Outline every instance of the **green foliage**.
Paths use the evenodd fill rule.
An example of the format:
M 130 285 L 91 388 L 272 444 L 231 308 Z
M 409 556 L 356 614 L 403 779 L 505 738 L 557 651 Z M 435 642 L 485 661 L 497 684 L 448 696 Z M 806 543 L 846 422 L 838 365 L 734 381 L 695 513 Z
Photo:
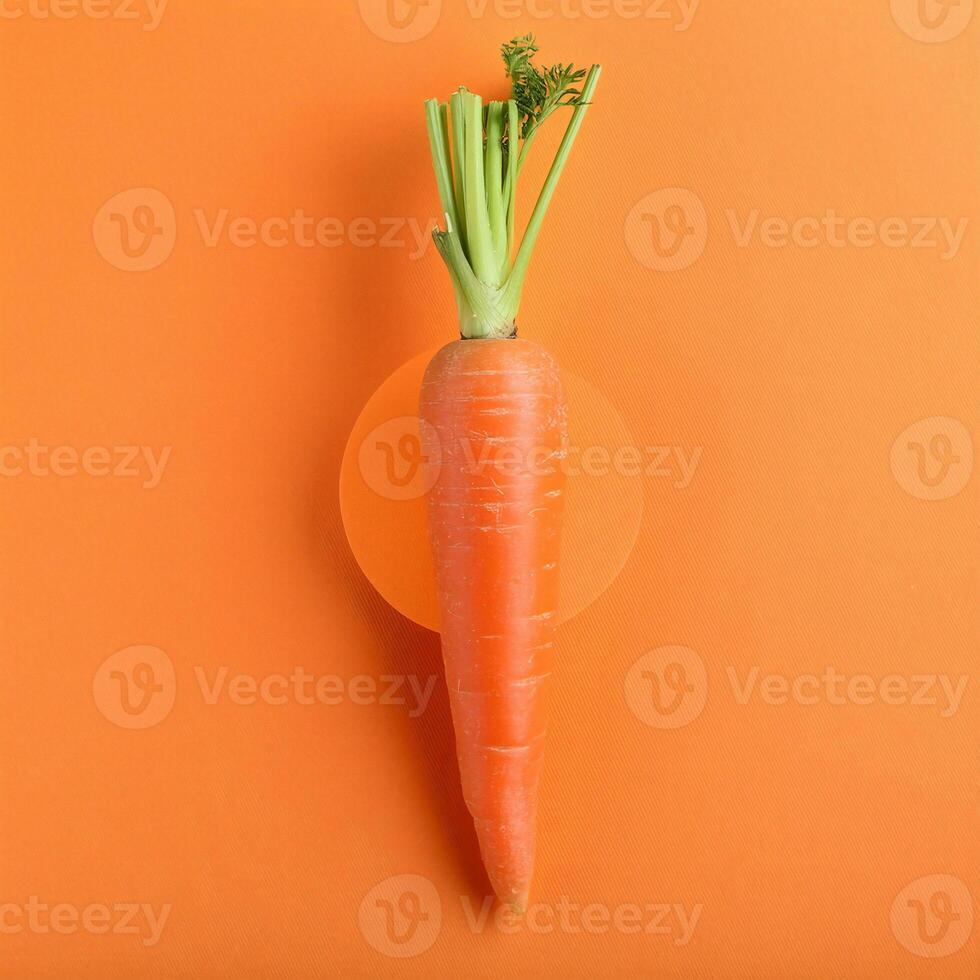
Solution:
M 492 101 L 485 105 L 481 97 L 460 87 L 445 104 L 434 98 L 426 101 L 426 119 L 439 196 L 446 219 L 446 229 L 433 232 L 439 252 L 449 268 L 458 306 L 462 337 L 513 337 L 525 275 L 542 222 L 596 85 L 601 68 L 595 64 L 587 72 L 563 63 L 541 69 L 532 62 L 538 47 L 530 33 L 502 45 L 502 54 L 514 94 L 507 102 Z M 559 107 L 575 107 L 515 253 L 515 207 L 518 177 L 530 146 L 542 122 Z
M 540 68 L 533 63 L 533 58 L 538 49 L 533 34 L 526 34 L 502 45 L 501 52 L 507 75 L 512 80 L 512 97 L 517 103 L 520 119 L 521 136 L 525 138 L 552 112 L 559 107 L 580 105 L 582 93 L 576 86 L 587 75 L 584 69 L 577 70 L 572 64 L 565 65 L 560 63 L 549 67 Z

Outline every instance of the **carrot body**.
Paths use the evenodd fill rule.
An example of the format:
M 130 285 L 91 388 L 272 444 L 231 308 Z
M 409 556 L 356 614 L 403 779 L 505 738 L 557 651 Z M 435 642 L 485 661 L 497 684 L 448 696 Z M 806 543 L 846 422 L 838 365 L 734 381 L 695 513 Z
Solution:
M 526 907 L 534 860 L 536 799 L 547 727 L 547 703 L 558 595 L 558 576 L 566 439 L 566 412 L 556 363 L 542 347 L 517 338 L 455 341 L 440 350 L 427 368 L 420 400 L 426 466 L 438 466 L 438 476 L 428 496 L 429 531 L 434 557 L 440 608 L 442 645 L 464 798 L 473 818 L 489 880 L 499 899 L 522 911 Z

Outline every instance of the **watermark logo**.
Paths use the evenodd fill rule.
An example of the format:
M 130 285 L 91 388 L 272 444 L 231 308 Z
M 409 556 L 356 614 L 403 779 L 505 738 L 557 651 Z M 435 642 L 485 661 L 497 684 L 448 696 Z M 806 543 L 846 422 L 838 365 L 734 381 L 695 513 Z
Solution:
M 683 32 L 690 28 L 701 0 L 466 0 L 466 5 L 473 19 L 485 17 L 490 13 L 503 20 L 526 18 L 534 20 L 556 19 L 565 20 L 603 20 L 614 18 L 629 20 L 650 20 L 671 24 L 674 32 Z
M 356 216 L 347 220 L 334 216 L 316 216 L 299 207 L 287 213 L 255 217 L 223 207 L 212 211 L 196 206 L 192 210 L 193 228 L 202 246 L 211 250 L 226 247 L 247 250 L 258 247 L 276 250 L 287 248 L 310 249 L 319 248 L 390 249 L 401 250 L 411 262 L 426 258 L 433 245 L 432 232 L 438 225 L 437 219 L 412 216 Z M 115 195 L 101 207 L 93 222 L 93 239 L 99 253 L 113 266 L 124 271 L 146 271 L 161 265 L 172 253 L 176 241 L 177 225 L 174 206 L 162 192 L 148 188 L 136 188 Z
M 967 887 L 959 878 L 950 875 L 936 874 L 922 877 L 912 882 L 899 892 L 892 905 L 890 917 L 892 932 L 900 944 L 914 955 L 927 958 L 938 958 L 952 955 L 963 947 L 972 933 L 974 916 L 973 899 Z
M 891 11 L 893 19 L 899 28 L 912 39 L 925 43 L 937 43 L 950 40 L 960 35 L 967 27 L 971 19 L 973 8 L 973 0 L 891 0 Z
M 764 215 L 756 208 L 749 210 L 743 218 L 735 209 L 726 209 L 725 216 L 736 248 L 749 248 L 755 243 L 770 249 L 793 247 L 809 250 L 822 247 L 868 249 L 877 246 L 894 249 L 923 249 L 936 251 L 942 261 L 951 261 L 958 254 L 970 221 L 964 215 L 955 220 L 948 216 L 905 216 L 892 215 L 879 219 L 867 215 L 848 217 L 829 207 L 821 216 L 815 214 L 800 216 Z
M 733 208 L 725 208 L 719 227 L 727 229 L 735 248 L 798 249 L 849 249 L 866 250 L 874 248 L 921 250 L 934 252 L 942 262 L 952 261 L 959 255 L 970 223 L 968 216 L 926 215 L 849 216 L 830 206 L 821 213 L 798 215 L 765 214 L 757 207 L 742 213 Z M 646 268 L 669 272 L 688 267 L 702 255 L 707 240 L 708 223 L 703 203 L 693 192 L 678 188 L 656 190 L 636 203 L 627 216 L 624 228 L 625 239 L 631 253 Z
M 31 895 L 25 904 L 9 902 L 0 903 L 0 935 L 14 935 L 22 933 L 72 935 L 82 932 L 94 935 L 125 935 L 138 936 L 143 947 L 151 947 L 158 944 L 172 910 L 171 903 L 162 904 L 158 909 L 150 903 L 122 903 L 106 904 L 94 903 L 82 906 L 71 903 L 59 903 L 52 905 L 41 901 L 39 896 Z
M 890 460 L 893 475 L 900 487 L 912 496 L 924 500 L 938 500 L 950 498 L 962 491 L 970 479 L 973 463 L 973 445 L 970 433 L 961 421 L 949 417 L 940 416 L 922 419 L 907 427 L 894 441 L 891 449 Z
M 644 654 L 635 662 L 626 675 L 624 690 L 627 703 L 634 715 L 646 725 L 661 729 L 676 729 L 691 723 L 702 713 L 706 702 L 708 687 L 706 669 L 702 658 L 691 648 L 670 645 L 657 648 Z
M 561 451 L 544 445 L 521 449 L 508 442 L 493 443 L 485 439 L 463 436 L 451 447 L 468 475 L 510 478 L 525 475 L 544 477 L 559 472 L 570 478 L 603 478 L 612 475 L 663 479 L 677 490 L 686 489 L 694 479 L 703 457 L 703 446 L 657 445 L 579 445 L 567 442 Z M 423 496 L 437 483 L 445 447 L 431 423 L 413 416 L 399 416 L 377 426 L 361 441 L 358 456 L 359 469 L 366 484 L 379 496 L 394 500 L 411 500 Z
M 625 220 L 624 235 L 629 250 L 642 265 L 657 271 L 676 271 L 692 265 L 703 253 L 707 241 L 708 227 L 706 211 L 699 197 L 687 189 L 672 187 L 657 190 L 647 195 L 634 205 Z
M 440 934 L 442 923 L 441 900 L 432 882 L 423 876 L 411 874 L 403 874 L 387 878 L 369 891 L 361 901 L 358 913 L 359 930 L 369 945 L 382 954 L 395 958 L 407 958 L 421 955 L 434 944 Z
M 152 188 L 140 187 L 120 192 L 104 203 L 95 216 L 92 229 L 94 243 L 101 256 L 114 267 L 123 271 L 148 271 L 159 266 L 171 255 L 176 239 L 176 217 L 173 205 L 161 191 Z
M 228 666 L 221 666 L 211 677 L 201 665 L 194 667 L 195 678 L 204 703 L 212 706 L 224 701 L 239 706 L 253 706 L 259 704 L 274 706 L 294 705 L 303 706 L 321 705 L 333 706 L 345 703 L 360 706 L 400 706 L 406 708 L 409 718 L 417 718 L 426 711 L 438 680 L 436 675 L 417 675 L 383 674 L 377 677 L 362 674 L 346 679 L 339 675 L 315 675 L 296 665 L 290 674 L 274 673 L 260 677 L 243 673 L 232 672 Z
M 136 644 L 114 653 L 99 666 L 93 678 L 93 697 L 100 712 L 112 723 L 125 729 L 145 729 L 161 723 L 172 710 L 176 695 L 176 677 L 173 663 L 164 651 L 156 647 Z
M 414 216 L 384 216 L 378 217 L 358 216 L 346 221 L 334 216 L 317 217 L 309 214 L 302 208 L 295 208 L 290 215 L 271 215 L 259 220 L 249 215 L 233 215 L 228 208 L 219 208 L 211 218 L 204 208 L 194 208 L 192 212 L 200 239 L 207 248 L 216 248 L 225 243 L 237 248 L 248 249 L 258 246 L 279 249 L 291 246 L 306 249 L 318 247 L 333 249 L 349 245 L 358 249 L 406 249 L 409 260 L 415 261 L 426 256 L 433 245 L 431 233 L 439 225 L 436 219 L 421 220 Z
M 481 934 L 490 930 L 502 934 L 529 933 L 535 935 L 618 934 L 666 937 L 675 947 L 686 947 L 692 940 L 704 908 L 701 902 L 688 907 L 686 903 L 627 902 L 612 906 L 599 902 L 582 905 L 563 895 L 557 904 L 541 902 L 531 903 L 524 914 L 518 916 L 504 904 L 496 903 L 492 896 L 485 897 L 479 907 L 467 896 L 460 896 L 466 924 L 472 933 Z
M 393 500 L 413 500 L 425 495 L 435 483 L 439 476 L 438 434 L 428 422 L 417 417 L 401 416 L 387 421 L 373 429 L 361 443 L 358 458 L 360 472 L 366 484 L 379 496 Z
M 36 0 L 1 0 L 0 5 L 0 19 L 16 20 L 25 16 L 33 20 L 45 21 L 52 18 L 59 20 L 73 20 L 80 17 L 93 20 L 139 21 L 143 32 L 154 32 L 159 26 L 169 0 L 89 0 L 50 0 L 43 2 Z
M 754 701 L 770 706 L 796 705 L 806 707 L 822 705 L 831 706 L 861 706 L 880 705 L 935 709 L 941 718 L 950 718 L 956 714 L 967 692 L 970 674 L 954 675 L 930 673 L 885 675 L 879 678 L 866 674 L 847 674 L 828 664 L 820 674 L 807 673 L 790 676 L 777 673 L 763 673 L 759 666 L 754 666 L 742 677 L 734 665 L 728 665 L 726 670 L 732 694 L 737 704 L 745 706 Z
M 420 40 L 432 32 L 438 22 L 441 11 L 441 0 L 358 0 L 362 20 L 371 32 L 384 41 L 399 43 L 405 43 Z
M 51 447 L 42 444 L 35 438 L 31 438 L 25 446 L 0 446 L 0 478 L 14 478 L 26 475 L 37 477 L 53 476 L 61 478 L 83 475 L 102 478 L 139 479 L 142 489 L 153 489 L 161 483 L 173 446 L 164 446 L 157 452 L 152 446 L 90 446 L 80 450 L 68 445 Z

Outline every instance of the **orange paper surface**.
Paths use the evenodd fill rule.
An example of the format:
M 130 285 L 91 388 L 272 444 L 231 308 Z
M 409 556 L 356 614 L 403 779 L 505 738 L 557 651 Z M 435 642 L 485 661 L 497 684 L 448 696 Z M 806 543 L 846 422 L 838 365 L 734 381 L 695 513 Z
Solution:
M 679 0 L 360 0 L 356 2 L 5 0 L 0 19 L 1 144 L 0 556 L 3 681 L 0 685 L 0 978 L 651 977 L 726 980 L 973 980 L 980 975 L 977 632 L 978 26 L 973 1 L 690 3 Z M 421 102 L 459 86 L 503 98 L 500 41 L 535 31 L 544 61 L 602 62 L 604 72 L 538 243 L 519 320 L 521 334 L 548 346 L 578 385 L 578 430 L 606 471 L 582 474 L 575 522 L 571 614 L 560 628 L 532 910 L 520 923 L 497 916 L 459 789 L 437 635 L 388 605 L 368 575 L 428 609 L 418 524 L 400 522 L 382 485 L 385 535 L 371 532 L 370 484 L 347 443 L 386 379 L 457 334 L 451 288 L 427 232 L 439 215 Z M 525 217 L 561 133 L 553 120 L 521 177 Z M 364 451 L 389 453 L 397 484 L 412 461 L 396 440 Z M 355 493 L 340 497 L 345 450 Z M 358 546 L 343 525 L 352 498 Z

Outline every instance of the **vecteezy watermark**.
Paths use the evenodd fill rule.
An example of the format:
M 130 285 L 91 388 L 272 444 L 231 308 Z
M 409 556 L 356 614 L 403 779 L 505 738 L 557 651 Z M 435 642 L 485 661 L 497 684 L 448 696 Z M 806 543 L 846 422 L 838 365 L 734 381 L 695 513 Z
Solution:
M 137 21 L 144 32 L 155 31 L 160 24 L 169 0 L 0 0 L 0 19 L 14 20 L 26 17 L 33 20 L 44 21 L 51 19 L 72 20 L 80 17 L 93 20 Z
M 439 460 L 427 457 L 423 449 L 423 431 L 428 445 L 438 447 L 438 435 L 430 424 L 416 416 L 398 416 L 377 426 L 362 440 L 358 454 L 359 470 L 366 484 L 380 497 L 399 501 L 416 499 L 426 494 L 434 486 L 439 474 Z
M 755 246 L 771 249 L 868 249 L 876 247 L 935 251 L 941 261 L 951 261 L 959 254 L 969 223 L 968 217 L 929 216 L 847 216 L 830 207 L 821 214 L 789 216 L 763 213 L 757 208 L 743 213 L 730 208 L 724 210 L 725 223 L 735 248 L 745 249 Z M 650 193 L 636 203 L 627 215 L 624 226 L 624 237 L 629 251 L 640 264 L 655 271 L 670 272 L 687 268 L 699 259 L 706 246 L 709 224 L 704 202 L 693 192 L 684 188 L 668 187 Z
M 236 672 L 224 664 L 211 671 L 200 665 L 193 667 L 195 686 L 204 704 L 210 706 L 226 703 L 239 706 L 323 705 L 390 706 L 405 708 L 410 718 L 418 718 L 427 710 L 439 678 L 436 674 L 424 675 L 406 674 L 354 675 L 348 679 L 336 674 L 313 674 L 301 666 L 262 676 Z M 176 670 L 170 657 L 158 647 L 137 644 L 117 652 L 100 664 L 93 677 L 93 698 L 100 712 L 112 723 L 127 729 L 146 729 L 159 724 L 167 718 L 175 703 L 177 688 Z
M 423 677 L 418 675 L 385 674 L 375 677 L 365 674 L 355 675 L 349 679 L 333 674 L 318 675 L 307 672 L 304 667 L 295 667 L 289 674 L 273 673 L 260 678 L 250 674 L 232 673 L 227 666 L 219 667 L 210 678 L 203 667 L 197 665 L 193 670 L 204 704 L 215 705 L 223 700 L 242 706 L 261 704 L 279 706 L 290 704 L 335 706 L 344 703 L 363 706 L 392 705 L 406 707 L 410 718 L 418 718 L 427 708 L 438 679 L 434 674 Z
M 362 936 L 371 947 L 386 956 L 394 958 L 407 958 L 417 956 L 428 950 L 437 940 L 442 928 L 442 903 L 433 882 L 421 875 L 401 874 L 385 879 L 365 894 L 360 903 L 358 911 L 358 923 Z
M 793 246 L 803 249 L 826 247 L 841 249 L 848 247 L 867 249 L 879 245 L 889 248 L 935 249 L 944 262 L 956 258 L 968 225 L 968 218 L 961 217 L 955 221 L 945 216 L 892 216 L 876 219 L 867 216 L 845 217 L 830 207 L 821 215 L 786 217 L 778 215 L 763 216 L 758 208 L 748 211 L 742 218 L 735 209 L 726 209 L 725 213 L 734 242 L 738 248 L 748 248 L 756 241 L 766 248 L 779 249 Z
M 600 478 L 614 473 L 621 476 L 665 479 L 675 489 L 686 489 L 694 479 L 703 455 L 703 446 L 658 445 L 580 446 L 571 443 L 559 452 L 545 446 L 521 449 L 506 441 L 463 437 L 455 448 L 464 470 L 469 476 L 508 477 L 523 475 L 546 476 L 558 470 L 567 477 Z M 358 453 L 359 470 L 366 484 L 379 496 L 394 500 L 412 500 L 426 495 L 438 479 L 444 450 L 435 431 L 429 423 L 415 416 L 399 416 L 376 426 L 361 442 Z M 430 447 L 431 460 L 425 453 L 423 444 Z
M 516 914 L 506 906 L 497 904 L 492 896 L 485 897 L 479 907 L 467 896 L 460 896 L 467 927 L 475 934 L 485 933 L 490 927 L 497 933 L 510 934 L 524 932 L 536 935 L 560 934 L 565 935 L 585 934 L 592 935 L 618 934 L 668 937 L 674 946 L 683 947 L 690 943 L 703 911 L 703 903 L 694 904 L 689 908 L 683 903 L 624 902 L 613 906 L 598 902 L 583 904 L 574 902 L 567 896 L 562 896 L 558 903 L 533 902 L 522 915 Z
M 902 431 L 893 442 L 890 455 L 891 470 L 898 485 L 910 495 L 923 500 L 940 500 L 952 497 L 964 489 L 971 476 L 974 456 L 972 437 L 964 424 L 955 418 L 939 416 L 919 420 Z
M 166 195 L 154 188 L 140 187 L 123 191 L 109 198 L 98 211 L 93 221 L 92 231 L 94 244 L 102 257 L 114 267 L 123 271 L 142 272 L 157 268 L 171 255 L 176 239 L 176 217 L 173 205 Z
M 626 217 L 624 235 L 629 250 L 642 265 L 657 271 L 676 271 L 692 265 L 703 254 L 708 234 L 707 215 L 703 203 L 696 194 L 684 188 L 669 187 L 654 191 L 637 202 Z
M 111 722 L 120 727 L 133 730 L 150 728 L 160 723 L 171 713 L 176 697 L 176 676 L 173 663 L 164 651 L 156 647 L 145 645 L 134 645 L 114 653 L 99 666 L 93 677 L 93 698 L 100 712 Z
M 919 957 L 938 958 L 952 955 L 964 946 L 972 933 L 974 918 L 973 898 L 964 882 L 955 876 L 944 874 L 933 874 L 916 879 L 903 888 L 894 899 L 890 912 L 891 929 L 896 939 L 905 949 Z
M 891 0 L 890 4 L 892 17 L 899 28 L 914 40 L 926 43 L 937 43 L 950 40 L 962 34 L 971 20 L 973 9 L 973 0 Z
M 291 246 L 309 249 L 317 246 L 330 249 L 349 244 L 356 248 L 409 249 L 408 257 L 412 262 L 425 256 L 432 245 L 432 231 L 439 224 L 435 218 L 422 222 L 415 217 L 375 217 L 360 216 L 347 221 L 334 217 L 314 217 L 298 207 L 288 216 L 269 216 L 259 221 L 247 215 L 231 216 L 228 208 L 219 209 L 210 219 L 204 209 L 195 208 L 193 214 L 201 240 L 207 248 L 216 248 L 225 241 L 234 247 L 247 249 L 260 245 L 276 249 Z
M 404 249 L 410 262 L 424 258 L 433 246 L 432 231 L 438 224 L 437 218 L 421 219 L 414 216 L 359 216 L 346 220 L 333 216 L 313 216 L 300 207 L 285 215 L 273 215 L 257 218 L 220 207 L 212 212 L 199 207 L 192 209 L 195 230 L 202 245 L 209 250 L 224 246 L 248 250 L 257 247 L 276 249 L 291 247 L 303 249 L 352 247 L 358 249 Z M 176 212 L 170 199 L 159 190 L 143 187 L 129 189 L 113 196 L 100 207 L 93 221 L 92 234 L 96 249 L 112 266 L 123 271 L 146 272 L 163 264 L 173 252 L 177 236 Z
M 399 43 L 405 43 L 419 40 L 427 36 L 435 28 L 441 13 L 442 0 L 357 0 L 362 20 L 371 32 L 384 41 Z
M 475 21 L 490 16 L 504 21 L 525 20 L 564 20 L 568 21 L 620 19 L 630 21 L 651 21 L 670 25 L 676 33 L 690 29 L 701 0 L 464 0 L 466 11 Z M 399 43 L 421 40 L 430 34 L 435 27 L 441 14 L 442 0 L 358 0 L 361 17 L 368 29 L 382 40 Z
M 624 691 L 627 704 L 636 718 L 648 726 L 661 729 L 677 729 L 693 722 L 703 711 L 708 695 L 708 680 L 704 661 L 694 650 L 683 646 L 669 645 L 659 647 L 644 654 L 634 662 L 625 677 Z
M 725 669 L 729 689 L 735 703 L 743 707 L 753 703 L 775 706 L 866 706 L 877 705 L 935 710 L 940 718 L 948 719 L 957 713 L 969 688 L 970 676 L 928 672 L 906 674 L 892 673 L 877 677 L 864 673 L 847 673 L 829 664 L 818 673 L 784 674 L 764 671 L 757 664 L 744 671 L 729 663 Z M 695 651 L 683 646 L 663 646 L 645 653 L 636 660 L 625 676 L 624 691 L 627 704 L 636 718 L 648 726 L 663 729 L 680 728 L 694 721 L 704 709 L 708 694 L 708 677 L 704 661 Z
M 148 903 L 93 903 L 81 906 L 72 903 L 62 902 L 50 905 L 33 894 L 24 904 L 9 902 L 0 903 L 0 934 L 13 935 L 21 933 L 71 935 L 81 932 L 97 935 L 137 935 L 144 947 L 154 946 L 159 942 L 172 910 L 172 904 L 166 903 L 157 908 Z
M 792 676 L 776 673 L 763 673 L 760 667 L 754 665 L 742 677 L 734 666 L 728 665 L 726 672 L 735 702 L 744 706 L 754 700 L 770 706 L 793 704 L 801 706 L 857 706 L 880 705 L 937 708 L 939 717 L 950 718 L 958 711 L 968 687 L 970 676 L 965 674 L 954 677 L 946 674 L 926 673 L 906 675 L 893 673 L 877 678 L 864 673 L 848 674 L 828 665 L 819 674 L 807 673 Z
M 67 478 L 82 475 L 103 478 L 133 479 L 142 477 L 141 488 L 154 489 L 161 481 L 172 451 L 172 446 L 164 446 L 158 451 L 149 446 L 91 446 L 80 450 L 68 445 L 49 447 L 32 438 L 23 446 L 0 446 L 0 478 L 13 478 L 22 476 Z
M 475 20 L 490 15 L 503 20 L 529 19 L 534 20 L 603 20 L 612 19 L 653 21 L 670 24 L 675 32 L 684 32 L 690 28 L 701 0 L 465 0 L 468 12 Z
M 603 935 L 614 933 L 646 937 L 663 937 L 675 947 L 686 947 L 693 938 L 704 909 L 703 903 L 653 902 L 624 902 L 614 905 L 599 902 L 581 903 L 563 895 L 557 903 L 533 902 L 519 915 L 490 895 L 477 902 L 466 894 L 459 898 L 465 927 L 476 936 L 492 931 L 504 935 L 526 933 L 538 936 Z M 427 951 L 439 937 L 444 919 L 443 904 L 433 883 L 422 875 L 400 874 L 385 879 L 365 894 L 359 906 L 358 921 L 362 936 L 371 947 L 388 957 L 403 958 L 417 956 Z

